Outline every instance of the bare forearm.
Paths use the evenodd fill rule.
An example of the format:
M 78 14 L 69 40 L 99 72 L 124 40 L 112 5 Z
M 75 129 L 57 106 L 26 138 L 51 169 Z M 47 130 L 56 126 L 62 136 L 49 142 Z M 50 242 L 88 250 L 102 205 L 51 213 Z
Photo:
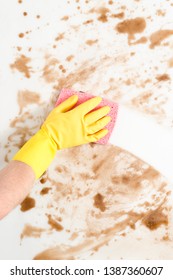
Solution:
M 35 177 L 34 173 L 31 167 L 24 163 L 19 161 L 14 160 L 9 163 L 5 168 L 0 171 L 0 219 L 1 219 L 5 216 L 13 209 L 19 204 L 23 201 L 30 191 L 34 183 Z

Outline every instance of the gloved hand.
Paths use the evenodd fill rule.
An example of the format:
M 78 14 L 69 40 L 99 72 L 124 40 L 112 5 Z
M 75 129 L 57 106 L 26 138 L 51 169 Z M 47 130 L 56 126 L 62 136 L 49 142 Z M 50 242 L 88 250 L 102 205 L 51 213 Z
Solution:
M 73 108 L 78 100 L 78 95 L 73 95 L 58 106 L 52 110 L 38 132 L 27 142 L 23 146 L 14 157 L 13 160 L 17 160 L 23 162 L 27 164 L 32 168 L 35 173 L 36 179 L 40 177 L 44 172 L 50 164 L 53 159 L 55 155 L 57 150 L 70 147 L 76 146 L 90 142 L 94 142 L 105 136 L 108 132 L 108 130 L 103 128 L 107 125 L 111 118 L 109 116 L 105 116 L 109 113 L 110 109 L 108 106 L 103 107 L 95 111 L 91 112 L 101 101 L 101 97 L 95 97 L 74 108 Z

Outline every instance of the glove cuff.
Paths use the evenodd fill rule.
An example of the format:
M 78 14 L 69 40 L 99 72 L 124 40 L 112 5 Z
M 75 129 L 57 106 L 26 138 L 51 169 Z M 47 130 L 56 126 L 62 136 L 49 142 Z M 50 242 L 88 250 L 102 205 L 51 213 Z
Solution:
M 54 158 L 57 150 L 57 146 L 55 142 L 53 141 L 40 129 L 31 139 L 27 141 L 24 145 L 17 153 L 13 158 L 12 160 L 17 160 L 25 163 L 30 166 L 33 170 L 35 174 L 36 179 L 38 179 L 44 172 L 48 167 Z

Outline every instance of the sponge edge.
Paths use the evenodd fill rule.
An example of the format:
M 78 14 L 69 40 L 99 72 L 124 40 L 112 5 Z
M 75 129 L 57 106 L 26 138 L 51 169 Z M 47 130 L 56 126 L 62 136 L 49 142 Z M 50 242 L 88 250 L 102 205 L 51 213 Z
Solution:
M 98 143 L 104 145 L 108 143 L 110 137 L 116 122 L 118 111 L 118 104 L 103 98 L 101 102 L 93 111 L 98 109 L 104 106 L 108 106 L 110 107 L 110 111 L 107 115 L 111 117 L 111 121 L 104 127 L 108 129 L 108 134 L 96 142 L 94 143 Z M 78 101 L 75 106 L 75 107 L 88 100 L 94 97 L 96 97 L 95 96 L 89 93 L 75 91 L 70 89 L 62 89 L 60 93 L 59 97 L 55 105 L 56 107 L 68 98 L 75 94 L 76 95 L 78 95 Z

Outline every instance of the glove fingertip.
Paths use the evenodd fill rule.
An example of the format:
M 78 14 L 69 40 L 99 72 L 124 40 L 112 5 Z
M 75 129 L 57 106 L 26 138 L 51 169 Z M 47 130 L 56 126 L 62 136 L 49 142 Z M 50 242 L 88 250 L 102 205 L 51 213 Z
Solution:
M 90 142 L 95 142 L 99 140 L 105 136 L 106 136 L 109 131 L 107 130 L 109 129 L 103 129 L 99 131 L 92 135 L 90 135 L 89 139 L 90 137 Z

